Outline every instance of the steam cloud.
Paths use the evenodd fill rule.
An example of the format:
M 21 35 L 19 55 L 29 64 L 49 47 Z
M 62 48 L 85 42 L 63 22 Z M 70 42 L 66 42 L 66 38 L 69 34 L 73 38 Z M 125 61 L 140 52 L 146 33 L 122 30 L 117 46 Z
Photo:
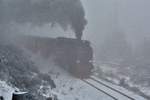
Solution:
M 31 23 L 34 25 L 41 25 L 50 23 L 52 27 L 53 26 L 57 23 L 64 29 L 67 29 L 68 26 L 71 26 L 72 30 L 74 31 L 77 38 L 80 39 L 81 39 L 82 35 L 82 33 L 87 22 L 85 18 L 85 15 L 84 10 L 80 1 L 81 0 L 0 0 L 0 30 L 6 25 L 7 25 L 10 23 Z

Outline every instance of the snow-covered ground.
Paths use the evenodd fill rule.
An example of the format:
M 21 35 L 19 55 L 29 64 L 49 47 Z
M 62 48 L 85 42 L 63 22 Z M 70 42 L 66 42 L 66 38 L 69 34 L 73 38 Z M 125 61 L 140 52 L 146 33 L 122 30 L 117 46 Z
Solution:
M 37 55 L 32 58 L 32 59 L 41 70 L 42 68 L 42 72 L 46 72 L 47 73 L 51 76 L 54 81 L 56 85 L 56 89 L 54 89 L 53 88 L 52 93 L 57 95 L 59 100 L 112 100 L 114 99 L 110 97 L 102 92 L 99 91 L 88 84 L 79 79 L 76 78 L 71 76 L 71 75 L 64 70 L 52 63 L 50 59 L 43 59 Z M 120 98 L 123 97 L 121 96 L 119 97 L 119 95 L 120 94 L 116 94 L 113 96 L 117 96 Z M 129 100 L 126 98 L 127 99 L 123 98 L 125 99 L 119 99 L 120 100 Z M 139 100 L 146 100 L 144 99 L 136 99 Z M 121 89 L 123 88 L 119 88 L 117 89 Z M 102 86 L 101 88 L 103 89 Z
M 57 66 L 51 63 L 50 59 L 47 60 L 43 59 L 39 58 L 41 57 L 35 56 L 31 59 L 34 60 L 37 66 L 41 69 L 43 68 L 42 72 L 46 69 L 50 71 L 48 72 L 49 71 L 44 71 L 47 72 L 51 76 L 54 81 L 56 85 L 56 89 L 54 89 L 53 88 L 52 93 L 57 95 L 59 100 L 100 100 L 101 97 L 101 100 L 114 100 L 110 97 L 109 97 L 105 94 L 99 91 L 82 81 L 81 80 L 71 76 L 71 75 L 64 70 Z
M 106 91 L 108 91 L 108 94 L 110 92 L 110 94 L 114 95 L 114 96 L 119 98 L 118 100 L 130 100 L 132 98 L 136 100 L 147 100 L 144 98 L 120 86 L 118 86 L 111 83 L 103 80 L 94 76 L 91 76 L 93 79 L 97 80 L 103 84 L 105 84 L 106 86 L 111 87 L 112 89 L 107 89 L 106 87 L 101 85 L 100 87 L 104 88 L 104 90 L 107 89 Z M 120 93 L 123 93 L 124 95 L 126 95 L 126 97 L 120 94 Z M 119 91 L 117 93 L 119 93 L 119 94 L 116 94 L 116 92 L 115 91 Z M 127 98 L 127 95 L 128 97 L 131 97 L 131 98 Z M 112 91 L 112 89 L 115 90 L 115 91 Z M 119 93 L 119 92 L 121 92 Z M 95 85 L 96 85 L 96 84 Z M 116 95 L 116 96 L 115 95 Z
M 3 96 L 4 98 L 4 100 L 11 100 L 12 94 L 14 90 L 16 90 L 20 92 L 29 92 L 30 95 L 37 100 L 36 98 L 38 98 L 40 100 L 45 100 L 45 98 L 43 95 L 39 95 L 41 89 L 40 87 L 44 85 L 47 88 L 54 88 L 55 86 L 55 85 L 51 79 L 50 76 L 42 74 L 38 71 L 36 66 L 34 66 L 34 64 L 26 55 L 23 51 L 16 46 L 12 45 L 8 45 L 0 44 L 0 96 Z
M 100 100 L 101 97 L 101 100 L 113 100 L 112 98 L 101 92 L 92 87 L 86 83 L 80 80 L 73 77 L 72 77 L 64 71 L 60 71 L 62 72 L 59 72 L 59 75 L 55 74 L 57 75 L 53 75 L 50 73 L 52 76 L 52 77 L 54 80 L 57 88 L 54 90 L 53 91 L 58 94 L 59 94 L 59 99 L 62 100 Z
M 2 81 L 0 81 L 0 96 L 3 96 L 4 98 L 4 100 L 13 100 L 11 99 L 12 97 L 12 93 L 13 93 L 15 89 L 8 85 L 7 84 L 6 82 Z
M 98 67 L 95 67 L 99 70 L 96 71 L 95 70 L 95 74 L 98 78 L 99 77 L 103 78 L 115 84 L 124 86 L 125 87 L 147 98 L 150 98 L 147 96 L 150 96 L 150 87 L 148 85 L 148 81 L 150 80 L 145 81 L 143 78 L 144 81 L 142 81 L 142 77 L 146 76 L 146 73 L 142 74 L 143 72 L 144 71 L 138 72 L 135 71 L 138 70 L 135 66 L 121 66 L 120 64 L 108 63 L 100 64 L 102 63 L 98 64 L 95 65 Z M 141 83 L 136 83 L 135 80 L 141 80 Z M 121 82 L 123 79 L 124 83 L 122 85 L 121 83 L 123 82 Z M 99 71 L 100 70 L 101 70 L 100 74 Z

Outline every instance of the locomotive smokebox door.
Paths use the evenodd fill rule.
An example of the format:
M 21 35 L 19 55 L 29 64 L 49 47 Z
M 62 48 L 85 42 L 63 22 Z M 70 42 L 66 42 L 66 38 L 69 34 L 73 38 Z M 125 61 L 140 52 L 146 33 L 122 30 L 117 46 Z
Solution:
M 27 99 L 28 93 L 26 92 L 15 92 L 14 94 L 13 92 L 12 100 L 29 100 Z

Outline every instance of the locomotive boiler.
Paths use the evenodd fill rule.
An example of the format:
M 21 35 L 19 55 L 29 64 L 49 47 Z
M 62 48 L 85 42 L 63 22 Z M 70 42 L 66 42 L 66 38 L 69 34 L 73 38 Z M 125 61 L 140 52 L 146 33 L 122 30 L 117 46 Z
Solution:
M 41 55 L 45 58 L 52 58 L 56 65 L 57 65 L 63 68 L 68 71 L 73 75 L 77 77 L 84 78 L 90 76 L 91 72 L 91 71 L 93 68 L 92 59 L 93 61 L 93 51 L 89 41 L 85 40 L 83 40 L 68 38 L 61 37 L 55 38 L 41 37 L 35 36 L 25 36 L 23 37 L 25 38 L 21 39 L 23 46 L 34 53 L 36 53 L 40 52 Z

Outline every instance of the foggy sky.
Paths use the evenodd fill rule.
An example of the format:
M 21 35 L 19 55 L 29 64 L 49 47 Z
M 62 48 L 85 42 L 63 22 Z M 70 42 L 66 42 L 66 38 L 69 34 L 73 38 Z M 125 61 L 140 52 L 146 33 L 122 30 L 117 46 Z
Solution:
M 98 54 L 101 47 L 101 44 L 103 44 L 103 41 L 112 34 L 114 34 L 114 27 L 118 27 L 117 31 L 121 32 L 127 35 L 127 40 L 133 47 L 138 44 L 142 40 L 149 37 L 150 39 L 150 27 L 149 29 L 150 23 L 150 11 L 149 13 L 150 5 L 150 1 L 148 0 L 82 0 L 83 5 L 85 9 L 86 15 L 87 21 L 88 19 L 88 24 L 84 32 L 84 38 L 90 40 L 92 43 L 95 51 L 95 55 L 97 55 Z M 119 11 L 117 11 L 116 10 L 116 3 L 115 3 L 116 1 L 118 6 L 117 9 Z M 116 17 L 118 19 L 117 26 L 113 26 L 116 25 Z M 116 11 L 118 15 L 117 17 L 116 15 Z
M 150 27 L 149 29 L 150 23 L 150 11 L 149 13 L 150 5 L 150 1 L 148 0 L 93 0 L 82 0 L 85 10 L 87 19 L 88 21 L 88 25 L 85 32 L 85 38 L 87 38 L 97 43 L 99 43 L 99 39 L 103 39 L 103 36 L 107 34 L 111 34 L 113 30 L 114 21 L 115 13 L 114 8 L 115 10 L 114 4 L 115 6 L 114 2 L 117 1 L 118 3 L 118 30 L 119 30 L 127 34 L 130 39 L 141 39 L 146 36 L 149 36 L 150 34 Z M 91 35 L 94 34 L 96 35 Z

